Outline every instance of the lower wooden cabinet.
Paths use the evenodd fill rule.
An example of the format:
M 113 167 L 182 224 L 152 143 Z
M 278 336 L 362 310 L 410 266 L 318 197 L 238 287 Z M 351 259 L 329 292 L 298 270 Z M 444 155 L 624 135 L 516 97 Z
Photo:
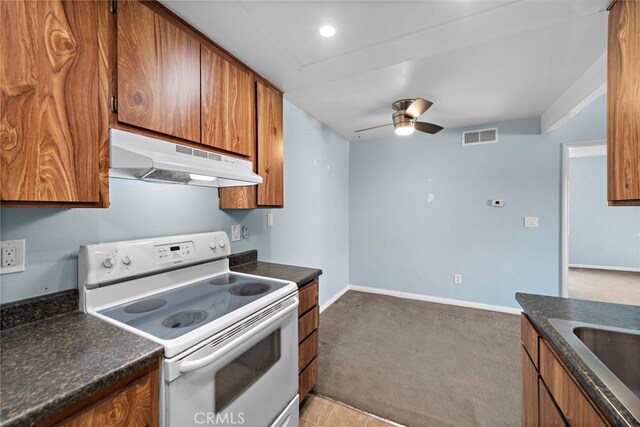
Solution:
M 39 424 L 44 426 L 61 425 L 73 427 L 82 427 L 129 426 L 134 427 L 159 426 L 159 400 L 158 361 L 150 365 L 85 398 Z
M 522 339 L 521 354 L 523 394 L 522 399 L 522 425 L 526 427 L 569 426 L 590 427 L 609 426 L 608 422 L 596 408 L 576 380 L 555 354 L 543 337 L 538 334 L 536 330 L 526 316 L 522 313 Z M 533 347 L 540 353 L 535 355 L 529 354 Z M 533 361 L 538 360 L 538 370 Z
M 539 424 L 539 411 L 538 392 L 539 380 L 538 372 L 524 346 L 521 346 L 521 365 L 522 387 L 522 427 L 537 427 Z
M 299 374 L 299 399 L 301 403 L 317 382 L 318 374 L 317 369 L 319 312 L 318 299 L 318 291 L 319 283 L 317 279 L 299 288 L 299 323 L 298 328 L 299 334 L 299 350 L 298 354 Z

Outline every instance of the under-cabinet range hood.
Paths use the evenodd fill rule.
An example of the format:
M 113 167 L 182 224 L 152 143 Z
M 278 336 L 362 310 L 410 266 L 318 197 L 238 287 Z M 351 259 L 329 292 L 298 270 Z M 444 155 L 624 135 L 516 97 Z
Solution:
M 164 141 L 120 130 L 110 129 L 110 177 L 158 182 L 183 184 L 214 187 L 228 187 L 254 185 L 262 183 L 262 178 L 253 172 L 253 166 L 252 162 Z

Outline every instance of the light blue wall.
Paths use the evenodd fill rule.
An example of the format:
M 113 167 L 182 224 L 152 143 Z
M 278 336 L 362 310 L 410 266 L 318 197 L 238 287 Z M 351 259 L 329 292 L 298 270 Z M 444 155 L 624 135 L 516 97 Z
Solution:
M 607 203 L 606 186 L 606 156 L 593 157 L 571 158 L 569 162 L 570 195 L 569 224 L 569 264 L 621 267 L 640 269 L 640 207 L 609 207 Z
M 217 208 L 218 202 L 217 190 L 199 187 L 157 184 L 115 179 L 110 180 L 111 204 L 110 209 L 42 209 L 0 208 L 0 235 L 3 240 L 27 239 L 26 272 L 0 276 L 1 301 L 6 302 L 77 287 L 77 251 L 80 244 L 219 230 L 230 232 L 230 225 L 240 223 L 249 225 L 250 239 L 232 243 L 233 252 L 256 248 L 261 259 L 323 268 L 321 297 L 323 302 L 331 290 L 343 288 L 348 282 L 348 143 L 285 100 L 284 116 L 285 210 L 221 211 Z M 275 219 L 273 228 L 266 228 L 266 214 L 273 211 Z M 330 240 L 334 245 L 330 250 L 325 243 Z
M 500 143 L 470 147 L 461 147 L 461 129 L 445 130 L 434 136 L 417 133 L 406 138 L 394 137 L 350 144 L 350 283 L 399 291 L 499 305 L 517 307 L 513 294 L 518 291 L 554 295 L 560 294 L 560 233 L 561 143 L 602 139 L 606 132 L 606 101 L 603 96 L 554 133 L 540 136 L 539 119 L 525 119 L 498 124 Z M 540 228 L 523 229 L 523 216 L 539 216 Z M 505 199 L 504 208 L 489 207 L 488 201 L 495 198 Z M 463 285 L 453 285 L 453 273 L 463 274 Z

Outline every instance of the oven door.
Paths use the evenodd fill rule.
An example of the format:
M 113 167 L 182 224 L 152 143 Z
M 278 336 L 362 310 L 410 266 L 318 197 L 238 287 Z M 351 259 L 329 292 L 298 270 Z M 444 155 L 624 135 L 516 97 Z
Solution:
M 258 427 L 270 425 L 297 394 L 298 382 L 297 331 L 297 298 L 289 298 L 230 328 L 196 351 L 183 357 L 177 357 L 164 362 L 162 389 L 162 417 L 164 426 L 200 426 L 204 425 L 231 426 L 241 425 Z

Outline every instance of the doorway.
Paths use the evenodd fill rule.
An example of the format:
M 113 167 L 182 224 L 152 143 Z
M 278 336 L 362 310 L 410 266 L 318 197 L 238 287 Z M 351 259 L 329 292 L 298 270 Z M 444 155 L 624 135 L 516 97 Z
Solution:
M 607 203 L 606 190 L 606 145 L 605 140 L 563 145 L 562 227 L 562 268 L 561 295 L 566 297 L 636 305 L 640 305 L 640 207 L 635 206 L 623 207 L 609 207 Z

